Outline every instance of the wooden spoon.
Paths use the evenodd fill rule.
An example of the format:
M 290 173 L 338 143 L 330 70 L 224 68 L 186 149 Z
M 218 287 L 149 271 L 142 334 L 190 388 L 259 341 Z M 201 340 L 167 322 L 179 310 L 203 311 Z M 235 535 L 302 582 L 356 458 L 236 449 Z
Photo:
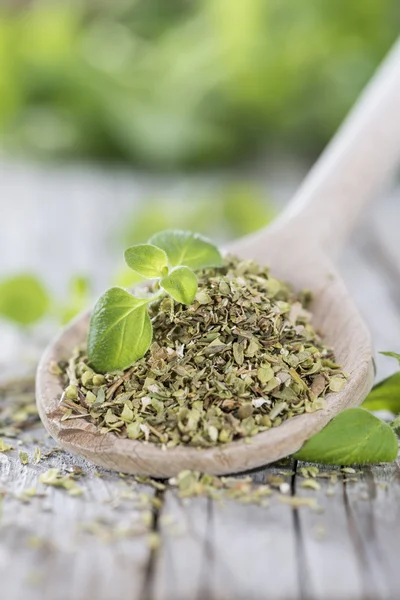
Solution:
M 101 434 L 96 426 L 80 418 L 62 422 L 59 405 L 62 389 L 58 377 L 50 373 L 49 363 L 70 357 L 74 348 L 86 339 L 90 314 L 78 317 L 48 347 L 39 364 L 37 375 L 37 405 L 42 420 L 49 433 L 67 450 L 84 456 L 95 464 L 128 473 L 164 477 L 173 476 L 183 469 L 193 469 L 216 474 L 242 471 L 275 461 L 297 451 L 308 438 L 320 430 L 341 410 L 359 404 L 370 390 L 373 380 L 372 346 L 369 332 L 333 265 L 330 257 L 340 248 L 364 203 L 376 193 L 388 175 L 400 161 L 400 43 L 393 50 L 332 142 L 309 174 L 284 215 L 270 228 L 231 244 L 228 250 L 242 257 L 255 258 L 258 262 L 269 264 L 274 275 L 289 282 L 297 289 L 311 288 L 314 298 L 312 308 L 314 325 L 322 333 L 327 344 L 333 346 L 337 359 L 350 376 L 342 392 L 327 395 L 326 409 L 292 418 L 276 428 L 258 434 L 248 443 L 242 440 L 207 449 L 180 446 L 170 449 L 163 449 L 155 444 L 119 438 L 111 433 Z

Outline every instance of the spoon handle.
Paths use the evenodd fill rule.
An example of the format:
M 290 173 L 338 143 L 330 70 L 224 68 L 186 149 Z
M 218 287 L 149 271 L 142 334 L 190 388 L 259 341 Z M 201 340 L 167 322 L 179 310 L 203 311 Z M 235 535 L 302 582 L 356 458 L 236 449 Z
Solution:
M 304 181 L 277 225 L 289 224 L 299 231 L 304 239 L 311 238 L 328 250 L 329 254 L 335 254 L 344 243 L 354 224 L 360 211 L 366 202 L 377 193 L 385 181 L 400 163 L 400 39 L 399 39 L 368 85 L 333 139 L 321 156 Z

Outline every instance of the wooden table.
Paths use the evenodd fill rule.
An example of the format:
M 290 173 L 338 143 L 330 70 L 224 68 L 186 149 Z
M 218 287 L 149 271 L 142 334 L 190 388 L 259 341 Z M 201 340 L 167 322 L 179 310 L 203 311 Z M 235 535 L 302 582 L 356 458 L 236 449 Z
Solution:
M 147 600 L 358 599 L 393 599 L 399 597 L 400 507 L 400 463 L 363 469 L 358 474 L 340 473 L 336 479 L 319 477 L 320 490 L 303 488 L 302 464 L 293 461 L 283 466 L 274 465 L 250 473 L 255 486 L 277 476 L 286 484 L 273 491 L 266 507 L 227 499 L 222 502 L 205 497 L 181 498 L 173 485 L 159 490 L 128 477 L 98 469 L 83 460 L 59 450 L 39 425 L 27 428 L 18 440 L 2 437 L 16 448 L 0 455 L 0 588 L 6 600 Z M 4 271 L 24 265 L 42 268 L 55 288 L 60 290 L 65 270 L 90 269 L 104 263 L 96 287 L 102 288 L 111 268 L 110 253 L 105 254 L 104 241 L 109 223 L 128 210 L 133 188 L 138 196 L 141 188 L 126 174 L 110 177 L 91 172 L 65 172 L 5 165 L 1 174 L 2 197 L 7 196 L 7 209 L 0 225 L 0 254 Z M 377 350 L 400 350 L 400 195 L 395 190 L 373 206 L 360 227 L 341 263 L 344 276 L 372 331 Z M 14 361 L 30 348 L 32 355 L 43 342 L 43 331 L 39 342 L 16 336 L 8 326 L 3 326 L 0 358 L 4 377 Z M 46 486 L 37 479 L 50 468 L 57 468 L 64 474 L 83 471 L 77 482 L 83 493 L 72 497 L 65 489 Z M 378 379 L 397 369 L 393 360 L 377 357 Z M 317 507 L 290 505 L 282 497 L 312 498 Z M 0 408 L 16 401 L 11 392 L 0 396 Z M 41 446 L 42 459 L 35 464 L 33 456 L 36 447 Z M 18 452 L 27 451 L 30 463 L 23 465 Z M 29 497 L 25 491 L 36 487 L 36 495 Z M 34 393 L 27 386 L 27 399 Z M 4 339 L 10 344 L 7 355 Z

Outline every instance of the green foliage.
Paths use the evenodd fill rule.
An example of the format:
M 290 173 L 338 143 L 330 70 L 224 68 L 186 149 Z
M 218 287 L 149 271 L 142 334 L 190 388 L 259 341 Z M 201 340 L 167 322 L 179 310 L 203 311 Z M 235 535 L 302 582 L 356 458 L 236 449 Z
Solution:
M 400 354 L 396 353 L 397 352 L 383 351 L 385 352 L 380 352 L 380 354 L 390 357 L 395 358 L 398 362 L 400 366 Z
M 213 238 L 218 236 L 218 240 L 228 240 L 248 234 L 269 224 L 276 215 L 276 211 L 269 197 L 265 195 L 265 191 L 251 183 L 242 181 L 223 187 L 204 197 L 198 196 L 192 198 L 188 196 L 180 199 L 174 198 L 148 198 L 140 205 L 135 207 L 131 215 L 118 231 L 118 240 L 125 245 L 146 241 L 157 232 L 162 230 L 175 229 L 195 230 L 202 234 Z
M 39 278 L 31 274 L 21 274 L 0 280 L 0 317 L 8 320 L 18 325 L 27 326 L 32 325 L 46 317 L 54 318 L 62 324 L 67 323 L 90 304 L 91 290 L 91 285 L 88 278 L 78 275 L 73 276 L 69 283 L 62 303 L 56 297 L 50 294 Z
M 50 304 L 50 299 L 47 291 L 39 279 L 29 274 L 22 274 L 3 279 L 0 283 L 0 317 L 8 319 L 20 325 L 26 326 L 31 325 L 38 321 L 45 315 L 49 308 Z
M 166 252 L 159 247 L 151 244 L 141 244 L 128 248 L 125 252 L 125 260 L 128 266 L 134 271 L 143 277 L 151 279 L 161 277 L 168 264 L 168 258 Z
M 260 190 L 258 190 L 245 182 L 239 182 L 225 189 L 221 198 L 221 225 L 229 231 L 227 231 L 229 238 L 234 238 L 246 235 L 266 226 L 273 220 L 276 215 L 276 211 L 270 200 L 264 197 Z M 213 201 L 213 215 L 218 212 L 218 207 L 214 206 L 217 202 Z
M 89 305 L 91 292 L 89 279 L 78 275 L 73 277 L 69 283 L 63 302 L 52 296 L 40 280 L 32 274 L 21 274 L 0 280 L 0 317 L 8 320 L 18 325 L 27 326 L 32 325 L 46 317 L 56 318 L 61 324 L 65 324 Z
M 87 347 L 89 362 L 99 373 L 127 368 L 144 355 L 150 346 L 152 338 L 152 326 L 149 316 L 147 306 L 165 292 L 178 302 L 190 305 L 194 300 L 198 285 L 196 276 L 188 264 L 197 269 L 210 265 L 219 265 L 223 262 L 219 251 L 209 240 L 192 232 L 170 230 L 154 235 L 149 244 L 142 244 L 130 247 L 125 253 L 125 258 L 128 265 L 141 275 L 158 280 L 154 287 L 158 292 L 145 298 L 137 298 L 121 288 L 112 288 L 106 291 L 97 302 L 91 319 Z
M 395 459 L 397 455 L 397 441 L 392 431 L 400 430 L 400 417 L 396 418 L 389 426 L 366 411 L 379 411 L 386 410 L 396 415 L 400 415 L 400 371 L 375 385 L 359 409 L 349 409 L 342 412 L 336 417 L 320 432 L 308 440 L 294 457 L 301 460 L 331 464 L 340 464 L 344 465 L 353 463 L 367 464 L 379 462 L 387 462 Z M 383 355 L 394 358 L 400 363 L 400 354 L 393 352 L 381 352 Z
M 150 238 L 149 242 L 161 248 L 167 253 L 169 264 L 173 267 L 183 265 L 195 269 L 199 269 L 207 267 L 217 267 L 222 265 L 222 259 L 219 250 L 207 239 L 199 234 L 195 234 L 189 231 L 172 230 L 168 230 L 156 234 Z
M 398 372 L 374 386 L 374 387 L 362 404 L 365 409 L 372 411 L 386 410 L 396 415 L 400 413 L 400 372 Z
M 158 231 L 175 228 L 189 230 L 195 230 L 220 242 L 246 235 L 269 224 L 276 215 L 276 211 L 270 200 L 261 189 L 251 183 L 243 181 L 226 186 L 205 197 L 186 198 L 148 198 L 140 205 L 135 207 L 131 216 L 124 220 L 122 227 L 116 231 L 116 243 L 125 247 L 135 243 L 143 242 L 147 240 Z M 143 279 L 126 266 L 118 270 L 112 283 L 125 288 L 131 288 Z
M 160 280 L 160 286 L 176 301 L 189 306 L 194 300 L 198 286 L 198 282 L 196 276 L 191 269 L 185 266 L 175 268 L 166 276 Z
M 376 411 L 381 410 L 386 410 L 396 415 L 400 414 L 400 372 L 398 372 L 375 385 L 370 393 L 361 405 L 368 410 Z M 380 352 L 380 354 L 396 359 L 400 366 L 400 354 L 394 352 L 386 351 L 384 352 Z
M 296 459 L 304 461 L 335 465 L 372 464 L 382 462 L 390 462 L 396 459 L 398 451 L 398 444 L 396 436 L 391 427 L 363 408 L 352 408 L 343 411 L 338 415 L 324 428 L 307 441 L 297 453 L 293 455 Z
M 90 363 L 97 372 L 104 372 L 127 368 L 144 355 L 151 343 L 152 335 L 152 327 L 147 308 L 147 300 L 136 298 L 123 289 L 114 287 L 106 291 L 100 298 L 96 304 L 91 318 L 88 339 L 88 355 Z
M 80 275 L 76 275 L 70 280 L 64 302 L 60 306 L 55 299 L 53 302 L 55 305 L 54 313 L 59 317 L 62 324 L 66 324 L 70 321 L 77 315 L 89 306 L 91 295 L 91 284 L 88 278 Z
M 102 158 L 117 158 L 153 167 L 199 166 L 229 161 L 255 151 L 267 142 L 303 152 L 320 152 L 399 32 L 399 17 L 396 0 L 334 1 L 248 0 L 244 3 L 230 0 L 204 0 L 196 2 L 149 0 L 103 3 L 39 1 L 24 4 L 23 10 L 0 9 L 0 125 L 5 143 L 14 150 L 22 149 L 50 157 L 77 153 Z

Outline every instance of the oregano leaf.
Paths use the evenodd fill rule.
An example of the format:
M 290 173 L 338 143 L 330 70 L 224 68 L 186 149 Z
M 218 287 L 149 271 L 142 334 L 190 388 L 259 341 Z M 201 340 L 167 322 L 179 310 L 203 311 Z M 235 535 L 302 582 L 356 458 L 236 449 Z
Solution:
M 161 278 L 160 283 L 161 287 L 176 301 L 189 306 L 194 300 L 198 287 L 198 282 L 196 276 L 191 269 L 185 266 L 181 266 L 172 270 L 168 276 Z
M 35 276 L 28 274 L 22 274 L 10 277 L 0 282 L 0 315 L 18 324 L 26 326 L 30 325 L 40 320 L 45 315 L 49 308 L 50 304 L 50 298 L 48 293 L 42 283 Z
M 383 462 L 391 462 L 396 459 L 398 451 L 398 444 L 396 436 L 390 426 L 362 408 L 349 408 L 340 413 L 319 432 L 310 438 L 293 457 L 298 460 L 335 465 L 372 464 Z
M 96 304 L 91 318 L 88 339 L 87 351 L 90 365 L 98 372 L 103 372 L 126 369 L 145 354 L 151 344 L 152 336 L 152 327 L 147 306 L 149 300 L 137 298 L 121 288 L 115 287 L 106 291 L 100 298 Z
M 376 384 L 363 402 L 361 406 L 366 409 L 371 411 L 386 410 L 391 412 L 396 415 L 400 413 L 400 372 L 395 373 L 395 374 Z
M 400 416 L 399 416 L 395 419 L 389 424 L 392 429 L 397 432 L 400 428 Z
M 400 413 L 400 372 L 398 372 L 375 385 L 364 401 L 361 406 L 366 409 L 371 411 L 386 410 L 391 412 L 396 415 Z M 379 353 L 383 355 L 394 358 L 400 363 L 400 354 L 393 352 L 388 351 Z
M 218 249 L 212 242 L 202 235 L 193 233 L 189 231 L 175 230 L 167 230 L 156 234 L 150 238 L 149 243 L 154 245 L 164 250 L 168 257 L 169 262 L 172 267 L 183 265 L 195 270 L 207 267 L 217 267 L 222 265 L 222 258 Z
M 395 358 L 399 363 L 400 366 L 400 354 L 395 352 L 385 351 L 383 351 L 379 353 L 381 354 L 390 357 Z
M 128 248 L 125 252 L 125 260 L 128 266 L 134 271 L 140 275 L 151 279 L 161 277 L 168 264 L 168 260 L 167 255 L 164 250 L 151 244 L 140 244 Z

